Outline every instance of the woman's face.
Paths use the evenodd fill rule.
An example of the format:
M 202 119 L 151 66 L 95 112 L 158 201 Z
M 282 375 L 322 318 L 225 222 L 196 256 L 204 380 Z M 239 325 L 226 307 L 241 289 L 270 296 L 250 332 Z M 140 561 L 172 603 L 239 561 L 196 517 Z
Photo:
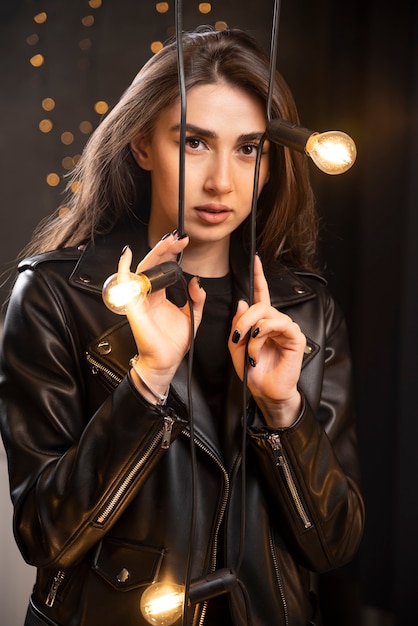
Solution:
M 262 104 L 256 97 L 239 88 L 223 83 L 195 86 L 187 93 L 184 230 L 190 237 L 190 245 L 224 241 L 228 245 L 230 235 L 245 219 L 251 211 L 254 175 L 257 147 L 266 127 L 266 118 Z M 152 245 L 165 233 L 175 229 L 178 224 L 179 156 L 180 131 L 179 133 L 180 105 L 177 103 L 161 112 L 156 121 L 154 134 L 149 142 L 139 138 L 132 143 L 133 152 L 139 165 L 150 172 L 152 184 L 152 196 L 149 238 Z M 264 143 L 259 182 L 259 193 L 268 178 L 268 142 Z

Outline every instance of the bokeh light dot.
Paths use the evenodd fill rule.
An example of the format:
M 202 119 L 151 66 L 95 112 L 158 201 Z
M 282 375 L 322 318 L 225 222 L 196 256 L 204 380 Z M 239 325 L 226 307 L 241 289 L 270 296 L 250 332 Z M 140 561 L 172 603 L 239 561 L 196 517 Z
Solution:
M 54 173 L 49 173 L 46 178 L 46 181 L 49 186 L 53 187 L 57 186 L 60 182 L 60 177 L 58 174 Z
M 51 120 L 47 119 L 44 119 L 39 122 L 39 128 L 41 132 L 46 133 L 50 132 L 52 130 L 53 126 L 53 124 Z
M 66 131 L 61 134 L 61 139 L 62 143 L 66 145 L 70 145 L 74 141 L 74 137 L 73 133 L 69 132 L 70 131 Z
M 74 166 L 74 161 L 72 157 L 67 156 L 62 159 L 61 163 L 64 169 L 69 170 Z
M 82 18 L 81 21 L 84 27 L 91 27 L 94 23 L 95 20 L 93 16 L 91 15 L 87 15 Z
M 105 101 L 99 101 L 95 103 L 94 108 L 95 112 L 99 114 L 105 114 L 108 110 L 109 106 L 108 105 Z
M 58 209 L 58 217 L 63 220 L 65 218 L 66 218 L 70 211 L 70 207 L 66 206 L 63 206 Z
M 100 8 L 102 4 L 102 0 L 89 0 L 89 2 L 88 3 L 91 8 L 95 9 Z
M 169 8 L 169 3 L 167 2 L 159 2 L 157 3 L 156 4 L 156 11 L 159 13 L 164 13 L 168 12 Z
M 199 11 L 203 14 L 207 14 L 211 12 L 212 8 L 211 3 L 207 2 L 203 2 L 199 4 Z
M 93 126 L 91 122 L 87 121 L 82 121 L 79 125 L 79 129 L 81 133 L 86 134 L 88 134 L 92 132 L 93 128 Z
M 26 41 L 28 45 L 35 45 L 39 42 L 39 38 L 38 34 L 34 33 L 26 38 Z
M 154 54 L 160 51 L 163 47 L 163 43 L 160 41 L 155 41 L 151 43 L 150 48 L 151 50 Z
M 80 40 L 78 45 L 81 50 L 84 51 L 88 50 L 91 48 L 92 44 L 91 40 L 89 38 L 85 38 L 81 40 Z
M 30 60 L 31 65 L 34 67 L 39 67 L 43 65 L 45 59 L 44 59 L 43 55 L 39 54 L 35 54 L 37 55 L 32 56 Z
M 47 13 L 45 12 L 41 12 L 34 16 L 34 21 L 38 24 L 42 24 L 46 22 L 47 18 Z
M 55 107 L 55 102 L 52 98 L 48 97 L 42 100 L 42 108 L 46 111 L 50 111 L 54 109 Z

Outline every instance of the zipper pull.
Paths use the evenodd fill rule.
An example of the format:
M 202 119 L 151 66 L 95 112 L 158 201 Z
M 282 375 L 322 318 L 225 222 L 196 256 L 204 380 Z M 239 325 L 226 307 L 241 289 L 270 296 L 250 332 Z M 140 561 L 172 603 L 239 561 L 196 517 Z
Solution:
M 276 433 L 271 433 L 273 434 L 268 435 L 267 439 L 272 449 L 277 466 L 278 465 L 283 466 L 284 460 L 280 435 Z
M 173 418 L 169 416 L 165 416 L 164 419 L 163 433 L 162 437 L 161 448 L 164 449 L 168 449 L 170 445 L 172 432 L 173 422 L 174 424 L 174 420 Z
M 61 570 L 56 573 L 53 579 L 51 587 L 45 603 L 48 607 L 52 607 L 55 601 L 57 594 L 59 588 L 63 581 L 65 577 L 65 572 Z

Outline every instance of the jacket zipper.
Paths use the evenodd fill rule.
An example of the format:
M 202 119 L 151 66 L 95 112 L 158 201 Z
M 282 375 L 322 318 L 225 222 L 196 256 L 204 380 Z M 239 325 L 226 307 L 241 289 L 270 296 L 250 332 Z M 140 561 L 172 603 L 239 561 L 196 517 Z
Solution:
M 122 377 L 116 374 L 109 368 L 105 366 L 94 358 L 89 352 L 86 352 L 87 361 L 91 364 L 92 368 L 92 374 L 97 375 L 100 371 L 107 380 L 111 382 L 112 386 L 116 387 L 122 381 Z
M 127 474 L 96 518 L 94 523 L 102 525 L 106 522 L 116 508 L 135 479 L 140 470 L 157 447 L 161 441 L 161 448 L 168 449 L 171 439 L 172 426 L 176 420 L 167 414 L 164 418 L 164 424 L 152 441 L 140 459 L 138 460 Z
M 46 606 L 51 608 L 54 604 L 58 591 L 65 578 L 66 574 L 65 570 L 58 570 L 55 575 L 52 582 L 51 587 L 45 602 Z
M 216 559 L 218 539 L 219 531 L 225 512 L 229 496 L 229 477 L 227 471 L 212 452 L 198 440 L 194 438 L 194 443 L 212 459 L 218 466 L 222 472 L 224 477 L 225 485 L 224 495 L 222 500 L 220 509 L 215 527 L 212 553 L 211 560 L 211 572 L 215 571 L 216 567 Z M 200 616 L 196 615 L 193 621 L 194 624 L 198 624 L 198 626 L 203 626 L 205 619 L 207 608 L 207 602 L 204 602 Z M 185 429 L 182 433 L 190 438 L 191 436 L 189 431 Z
M 284 616 L 285 622 L 285 626 L 289 626 L 288 612 L 287 601 L 285 596 L 279 564 L 275 549 L 273 541 L 270 530 L 269 537 L 269 541 L 270 549 L 276 574 L 276 578 L 283 607 Z
M 284 452 L 279 434 L 273 433 L 267 436 L 267 439 L 272 449 L 277 465 L 281 467 L 286 483 L 297 511 L 305 529 L 311 528 L 312 523 L 304 506 L 292 474 L 290 466 Z

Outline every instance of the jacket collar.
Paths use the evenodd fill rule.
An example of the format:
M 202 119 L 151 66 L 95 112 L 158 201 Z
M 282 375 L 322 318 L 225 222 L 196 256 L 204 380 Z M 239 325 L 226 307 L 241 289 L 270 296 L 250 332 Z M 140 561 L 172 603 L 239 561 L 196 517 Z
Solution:
M 90 243 L 85 246 L 69 280 L 71 285 L 82 290 L 101 294 L 103 284 L 108 276 L 116 272 L 120 254 L 124 246 L 128 244 L 132 249 L 134 257 L 133 262 L 133 268 L 149 251 L 146 228 L 142 225 L 134 224 L 129 224 L 114 230 L 108 234 L 97 238 L 94 243 Z M 313 298 L 317 294 L 303 277 L 311 275 L 308 273 L 291 271 L 279 266 L 276 272 L 266 272 L 266 277 L 269 285 L 272 305 L 277 308 L 285 308 Z M 249 265 L 249 257 L 239 244 L 232 238 L 230 260 L 237 298 L 248 299 L 249 289 L 248 271 Z
M 146 227 L 132 223 L 114 229 L 108 234 L 98 237 L 94 241 L 82 246 L 82 253 L 69 279 L 71 285 L 82 290 L 101 294 L 103 284 L 108 277 L 116 272 L 119 258 L 123 248 L 127 245 L 131 247 L 133 254 L 133 268 L 149 250 Z

